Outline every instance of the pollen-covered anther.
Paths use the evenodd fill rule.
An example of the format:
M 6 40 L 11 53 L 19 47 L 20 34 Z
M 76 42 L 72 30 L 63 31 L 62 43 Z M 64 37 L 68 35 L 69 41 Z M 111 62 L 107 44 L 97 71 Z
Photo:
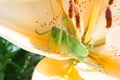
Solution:
M 74 5 L 72 0 L 70 0 L 69 3 L 70 4 L 69 9 L 69 17 L 72 18 L 73 18 L 74 10 Z
M 110 28 L 112 24 L 112 13 L 110 7 L 108 6 L 106 10 L 105 16 L 106 20 L 106 28 Z
M 77 8 L 75 8 L 74 13 L 75 11 L 75 15 L 76 25 L 78 29 L 80 26 L 80 18 L 79 13 Z
M 78 0 L 74 0 L 74 3 L 77 4 L 80 2 Z
M 114 0 L 109 0 L 108 4 L 111 5 L 112 5 Z
M 69 9 L 69 16 L 72 20 L 73 16 L 75 18 L 76 26 L 78 29 L 80 26 L 80 19 L 79 12 L 76 6 L 77 5 L 75 5 L 77 0 L 74 0 L 74 4 L 72 0 L 70 0 L 69 3 L 70 4 Z

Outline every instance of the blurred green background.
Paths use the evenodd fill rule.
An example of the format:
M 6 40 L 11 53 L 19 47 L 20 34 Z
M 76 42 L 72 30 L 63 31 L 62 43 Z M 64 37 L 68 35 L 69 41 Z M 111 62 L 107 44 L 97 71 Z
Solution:
M 0 37 L 0 80 L 31 80 L 32 74 L 36 65 L 43 57 L 44 56 L 40 56 L 26 51 L 16 46 L 4 39 Z

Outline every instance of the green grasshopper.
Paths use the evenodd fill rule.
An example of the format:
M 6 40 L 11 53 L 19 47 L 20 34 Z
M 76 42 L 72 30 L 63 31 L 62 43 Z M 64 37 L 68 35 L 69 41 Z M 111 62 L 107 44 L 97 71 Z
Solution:
M 54 26 L 53 25 L 52 29 L 43 33 L 40 33 L 36 30 L 37 33 L 41 35 L 42 35 L 49 32 L 51 33 L 51 39 L 62 51 L 66 53 L 73 58 L 85 63 L 95 65 L 92 63 L 90 63 L 83 58 L 87 56 L 88 56 L 89 52 L 88 54 L 88 50 L 85 45 L 78 40 L 74 37 L 73 36 L 68 34 L 68 33 L 63 30 L 63 26 L 64 28 L 66 24 L 66 18 L 63 18 L 62 21 L 62 28 L 60 29 Z

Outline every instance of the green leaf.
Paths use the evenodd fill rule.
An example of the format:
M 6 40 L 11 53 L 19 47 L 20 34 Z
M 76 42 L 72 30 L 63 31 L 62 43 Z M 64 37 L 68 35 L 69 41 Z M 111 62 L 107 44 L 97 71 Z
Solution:
M 35 54 L 33 54 L 24 50 L 23 50 L 7 41 L 0 37 L 0 80 L 26 80 L 24 79 L 30 80 L 33 72 L 34 68 L 39 61 L 41 59 L 42 59 L 43 56 L 39 56 Z M 21 71 L 21 70 L 23 70 L 22 74 Z
M 12 61 L 10 61 L 6 64 L 10 64 L 14 67 L 18 69 L 21 69 L 21 67 L 16 63 Z
M 3 65 L 0 61 L 0 71 L 3 67 Z
M 4 72 L 0 72 L 0 80 L 4 80 L 5 74 L 4 76 Z

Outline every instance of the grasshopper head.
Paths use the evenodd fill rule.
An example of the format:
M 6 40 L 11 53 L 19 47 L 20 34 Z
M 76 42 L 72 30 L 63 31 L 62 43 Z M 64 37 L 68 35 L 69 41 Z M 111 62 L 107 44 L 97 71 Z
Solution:
M 58 34 L 60 31 L 61 30 L 56 27 L 52 27 L 51 31 L 52 37 L 53 39 L 57 38 Z

